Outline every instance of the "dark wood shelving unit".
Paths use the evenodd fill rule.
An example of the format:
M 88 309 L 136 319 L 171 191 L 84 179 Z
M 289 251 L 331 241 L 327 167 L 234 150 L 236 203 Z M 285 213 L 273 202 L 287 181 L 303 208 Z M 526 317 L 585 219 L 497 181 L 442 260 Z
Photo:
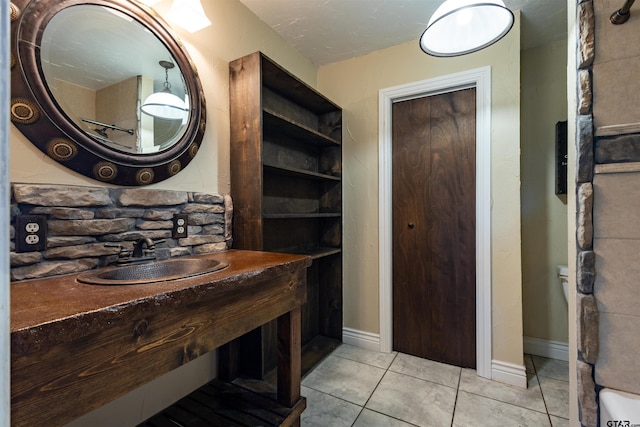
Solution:
M 265 214 L 264 213 L 263 218 L 268 219 L 284 219 L 288 218 L 292 219 L 297 218 L 341 218 L 341 213 L 325 213 L 319 212 L 317 213 L 287 213 Z
M 285 175 L 292 176 L 302 179 L 310 179 L 332 181 L 341 181 L 341 177 L 331 175 L 323 174 L 315 172 L 297 168 L 285 166 L 280 166 L 263 163 L 263 170 L 267 172 Z
M 286 136 L 291 138 L 303 140 L 306 144 L 325 145 L 340 145 L 340 143 L 327 135 L 310 128 L 300 123 L 297 123 L 267 109 L 263 109 L 263 113 L 264 125 L 266 129 L 276 135 Z
M 231 177 L 231 190 L 234 202 L 234 248 L 310 255 L 314 263 L 307 270 L 308 298 L 302 309 L 303 374 L 342 341 L 342 111 L 338 106 L 261 53 L 257 52 L 230 63 Z M 240 371 L 255 378 L 265 378 L 275 367 L 275 330 L 272 323 L 246 334 L 240 341 Z

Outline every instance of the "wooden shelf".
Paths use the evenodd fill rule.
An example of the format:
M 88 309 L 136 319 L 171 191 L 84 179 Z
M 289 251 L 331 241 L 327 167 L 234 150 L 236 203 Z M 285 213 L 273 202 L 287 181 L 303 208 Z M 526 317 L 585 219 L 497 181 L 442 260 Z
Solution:
M 261 216 L 265 219 L 303 219 L 326 218 L 339 218 L 343 215 L 340 213 L 271 213 L 269 214 L 264 214 Z
M 342 253 L 342 248 L 334 248 L 319 247 L 306 250 L 300 250 L 288 248 L 281 248 L 270 250 L 268 251 L 270 252 L 287 253 L 291 254 L 308 255 L 314 260 L 333 255 Z
M 303 143 L 309 143 L 321 146 L 340 146 L 341 142 L 330 137 L 313 129 L 289 119 L 275 112 L 264 109 L 264 115 L 263 117 L 265 133 L 271 135 L 284 135 L 290 138 L 299 140 Z
M 295 103 L 317 114 L 326 114 L 340 109 L 337 105 L 333 103 L 317 91 L 307 85 L 295 76 L 280 66 L 263 55 L 261 65 L 262 81 L 264 85 L 281 94 Z
M 288 176 L 291 176 L 308 179 L 314 179 L 324 181 L 333 181 L 340 182 L 342 177 L 338 176 L 329 175 L 307 170 L 296 168 L 291 167 L 268 164 L 263 164 L 264 170 L 270 172 Z
M 238 378 L 231 382 L 225 382 L 214 380 L 188 395 L 169 407 L 139 425 L 139 427 L 161 427 L 180 426 L 184 427 L 207 426 L 215 427 L 242 426 L 287 426 L 300 416 L 306 406 L 306 400 L 303 396 L 292 408 L 288 408 L 277 402 L 276 398 L 277 392 L 274 386 L 265 382 Z

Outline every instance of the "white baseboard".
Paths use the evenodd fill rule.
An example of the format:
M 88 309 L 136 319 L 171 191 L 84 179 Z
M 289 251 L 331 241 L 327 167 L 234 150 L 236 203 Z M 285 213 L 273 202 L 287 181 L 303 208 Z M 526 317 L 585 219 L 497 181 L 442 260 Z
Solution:
M 343 343 L 351 345 L 369 350 L 376 351 L 380 351 L 380 335 L 378 334 L 362 331 L 349 328 L 343 328 Z
M 527 388 L 527 380 L 526 369 L 524 365 L 518 365 L 506 362 L 496 360 L 492 360 L 492 380 L 524 388 Z
M 568 343 L 546 340 L 530 337 L 523 337 L 524 353 L 565 361 L 569 361 L 569 357 Z

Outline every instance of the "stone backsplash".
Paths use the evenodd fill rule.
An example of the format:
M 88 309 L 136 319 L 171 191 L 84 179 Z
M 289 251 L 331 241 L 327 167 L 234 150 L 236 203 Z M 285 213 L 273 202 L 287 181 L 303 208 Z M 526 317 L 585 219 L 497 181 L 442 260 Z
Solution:
M 108 265 L 116 261 L 121 250 L 132 250 L 136 241 L 142 238 L 149 238 L 157 242 L 155 251 L 158 259 L 224 251 L 232 246 L 231 224 L 233 209 L 230 196 L 195 192 L 146 189 L 131 189 L 39 184 L 22 184 L 14 183 L 11 187 L 10 238 L 10 276 L 12 281 L 17 281 L 78 272 Z M 16 216 L 26 214 L 43 215 L 46 219 L 47 227 L 46 250 L 16 253 Z M 188 214 L 188 236 L 184 238 L 172 238 L 173 214 Z

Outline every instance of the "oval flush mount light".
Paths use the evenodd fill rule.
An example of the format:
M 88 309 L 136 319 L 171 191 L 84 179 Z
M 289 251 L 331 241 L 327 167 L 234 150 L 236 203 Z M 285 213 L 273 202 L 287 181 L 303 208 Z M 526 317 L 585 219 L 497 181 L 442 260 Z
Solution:
M 438 57 L 453 57 L 475 52 L 491 45 L 499 40 L 509 32 L 514 22 L 514 15 L 504 4 L 502 0 L 446 0 L 436 11 L 431 18 L 426 29 L 420 39 L 420 47 L 427 54 Z

